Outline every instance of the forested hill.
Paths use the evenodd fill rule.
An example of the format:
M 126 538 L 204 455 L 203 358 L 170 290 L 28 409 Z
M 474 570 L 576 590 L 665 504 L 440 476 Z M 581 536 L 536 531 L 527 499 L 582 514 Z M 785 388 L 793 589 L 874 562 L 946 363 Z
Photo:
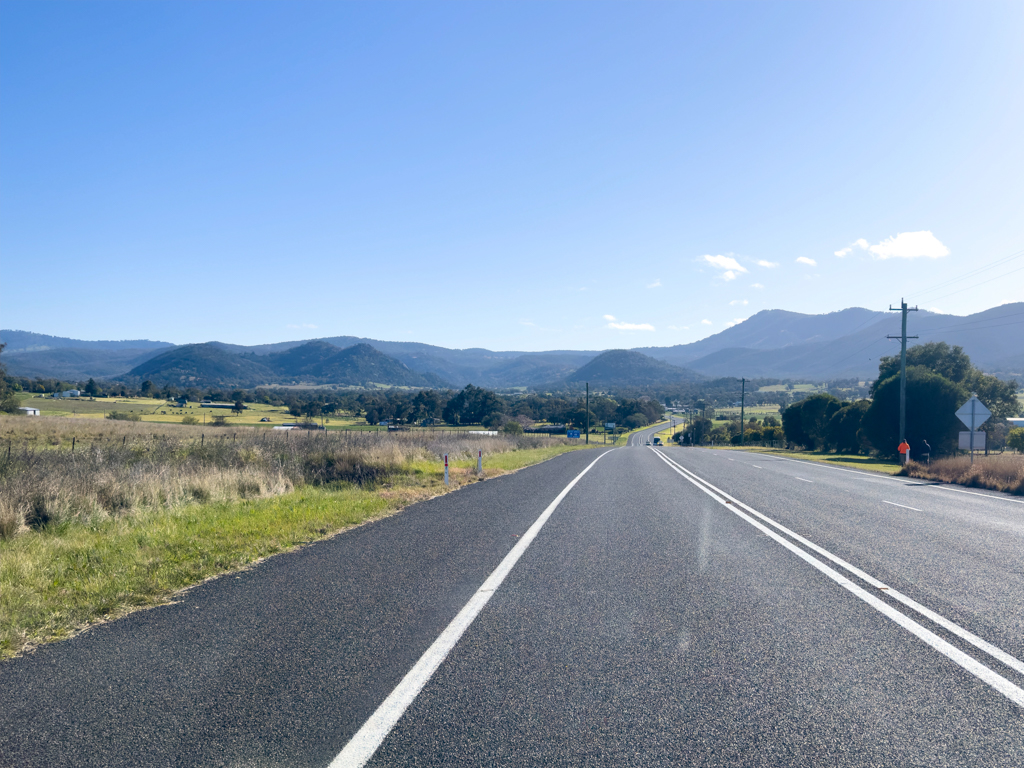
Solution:
M 390 386 L 431 387 L 445 386 L 446 382 L 434 375 L 416 373 L 400 362 L 365 344 L 359 344 L 345 349 L 320 341 L 314 341 L 282 352 L 259 356 L 252 354 L 235 354 L 213 343 L 181 346 L 159 355 L 133 368 L 125 378 L 192 386 L 228 386 L 251 387 L 275 384 L 335 384 L 351 386 L 385 385 Z
M 604 352 L 565 378 L 567 384 L 581 384 L 588 381 L 592 386 L 607 387 L 644 387 L 699 380 L 703 377 L 698 373 L 666 363 L 635 351 L 621 349 Z

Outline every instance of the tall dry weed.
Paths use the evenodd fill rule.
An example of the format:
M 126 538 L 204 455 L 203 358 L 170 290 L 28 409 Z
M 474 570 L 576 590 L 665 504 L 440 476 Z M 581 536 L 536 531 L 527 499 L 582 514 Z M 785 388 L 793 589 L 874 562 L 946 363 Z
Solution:
M 476 456 L 477 449 L 489 454 L 550 445 L 563 440 L 544 436 L 485 436 L 462 433 L 278 431 L 244 428 L 228 431 L 186 426 L 82 419 L 0 417 L 0 457 L 0 538 L 8 538 L 27 527 L 37 529 L 56 524 L 132 514 L 149 509 L 171 509 L 190 504 L 277 495 L 306 484 L 325 485 L 334 483 L 379 484 L 409 462 L 438 461 L 446 453 L 452 461 Z
M 912 477 L 938 480 L 943 482 L 993 490 L 1024 496 L 1024 455 L 1002 454 L 1000 455 L 976 456 L 972 465 L 969 455 L 938 459 L 927 465 L 911 461 L 900 473 Z

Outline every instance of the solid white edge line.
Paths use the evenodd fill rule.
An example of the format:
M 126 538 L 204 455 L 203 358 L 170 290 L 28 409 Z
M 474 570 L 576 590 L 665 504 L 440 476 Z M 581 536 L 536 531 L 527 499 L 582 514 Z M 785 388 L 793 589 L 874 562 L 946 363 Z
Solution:
M 330 764 L 330 768 L 361 768 L 372 756 L 483 608 L 561 502 L 584 475 L 602 458 L 607 455 L 607 451 L 601 454 L 571 481 L 542 513 L 447 627 Z
M 905 505 L 904 505 L 889 501 L 884 500 L 881 502 L 894 506 L 910 510 L 915 511 L 921 512 L 923 510 Z
M 1024 504 L 1024 500 L 1020 500 L 994 496 L 960 489 L 956 488 L 952 488 L 945 485 L 923 485 L 920 487 L 925 487 L 956 492 L 1004 501 L 1009 501 L 1015 503 Z
M 730 501 L 781 531 L 794 540 L 811 549 L 880 591 L 885 591 L 887 595 L 941 627 L 989 655 L 1020 674 L 1024 674 L 1024 662 L 972 633 L 871 576 L 858 568 L 789 529 L 721 490 L 657 451 L 655 453 L 686 479 L 715 498 L 716 494 Z M 728 508 L 732 506 L 716 498 L 721 503 Z M 703 485 L 710 487 L 715 493 L 709 492 Z M 740 514 L 738 510 L 731 509 L 735 513 Z
M 793 459 L 772 454 L 759 454 L 768 456 L 772 459 L 792 462 L 810 466 L 862 475 L 868 477 L 898 481 L 921 479 L 902 476 L 886 475 L 855 470 L 805 460 Z M 911 484 L 917 487 L 933 488 L 979 496 L 995 500 L 1006 501 L 1020 504 L 1024 504 L 1024 500 L 1000 497 L 950 487 L 945 484 Z

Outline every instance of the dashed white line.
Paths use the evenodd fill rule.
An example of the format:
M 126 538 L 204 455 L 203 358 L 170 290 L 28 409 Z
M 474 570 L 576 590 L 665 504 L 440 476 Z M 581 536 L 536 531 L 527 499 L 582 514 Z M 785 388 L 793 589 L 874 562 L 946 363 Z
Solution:
M 905 505 L 900 504 L 893 502 L 883 500 L 882 504 L 883 503 L 898 507 L 915 511 L 921 512 L 922 510 L 912 507 Z
M 331 763 L 329 768 L 360 768 L 368 762 L 398 721 L 493 595 L 561 502 L 582 477 L 608 452 L 603 452 L 566 486 L 537 519 L 452 621 Z
M 758 468 L 761 469 L 762 467 L 758 465 L 750 465 L 753 466 L 754 468 Z
M 813 483 L 814 481 L 809 480 L 799 477 L 795 477 L 795 479 L 805 482 L 809 483 Z

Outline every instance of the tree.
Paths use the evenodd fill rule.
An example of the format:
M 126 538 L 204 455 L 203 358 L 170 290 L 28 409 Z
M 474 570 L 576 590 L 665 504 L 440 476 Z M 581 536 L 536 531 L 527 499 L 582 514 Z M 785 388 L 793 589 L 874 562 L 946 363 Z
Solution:
M 0 362 L 0 412 L 13 413 L 18 413 L 19 402 L 8 381 L 4 366 Z M 6 345 L 7 344 L 0 344 L 0 354 Z
M 782 415 L 782 426 L 788 442 L 810 448 L 821 448 L 827 444 L 827 429 L 830 418 L 843 406 L 838 399 L 828 393 L 817 393 L 786 408 Z
M 932 342 L 911 347 L 907 351 L 907 367 L 922 366 L 955 383 L 963 383 L 976 370 L 960 346 L 951 346 L 944 342 Z M 881 357 L 879 363 L 879 375 L 872 390 L 872 394 L 879 383 L 900 373 L 900 355 Z
M 649 424 L 648 418 L 641 413 L 633 413 L 624 420 L 624 424 L 631 430 L 646 426 Z
M 237 415 L 241 415 L 245 408 L 245 406 L 241 400 L 239 399 L 235 401 L 231 411 Z
M 506 434 L 513 435 L 518 435 L 523 434 L 523 427 L 516 421 L 508 421 L 502 426 L 501 431 Z M 1024 430 L 1020 431 L 1024 432 Z
M 1011 448 L 1018 453 L 1024 453 L 1024 428 L 1014 428 L 1009 431 L 1006 443 L 1007 447 Z
M 857 453 L 867 446 L 860 432 L 864 416 L 872 403 L 867 400 L 860 400 L 843 407 L 832 416 L 827 427 L 827 443 L 828 447 L 841 453 Z
M 913 447 L 925 439 L 932 447 L 932 455 L 951 454 L 957 447 L 958 432 L 963 427 L 954 413 L 969 397 L 963 387 L 924 367 L 914 366 L 907 369 L 906 409 L 906 437 Z M 876 385 L 873 401 L 864 416 L 861 429 L 863 434 L 880 454 L 895 457 L 899 443 L 899 404 L 900 376 L 895 374 Z
M 152 397 L 156 391 L 156 389 L 152 381 L 147 380 L 143 382 L 141 388 L 141 392 L 142 396 L 147 397 Z
M 91 397 L 95 397 L 99 392 L 98 386 L 93 378 L 90 378 L 84 388 L 84 393 Z
M 989 408 L 995 418 L 1015 417 L 1019 409 L 1017 398 L 1018 384 L 1014 381 L 1003 381 L 984 373 L 973 365 L 969 357 L 960 346 L 951 346 L 944 342 L 930 342 L 907 349 L 907 367 L 918 366 L 924 367 L 956 384 L 962 385 L 966 392 L 975 392 L 981 401 Z M 897 355 L 880 358 L 879 376 L 872 388 L 872 393 L 882 381 L 899 374 L 901 358 Z

